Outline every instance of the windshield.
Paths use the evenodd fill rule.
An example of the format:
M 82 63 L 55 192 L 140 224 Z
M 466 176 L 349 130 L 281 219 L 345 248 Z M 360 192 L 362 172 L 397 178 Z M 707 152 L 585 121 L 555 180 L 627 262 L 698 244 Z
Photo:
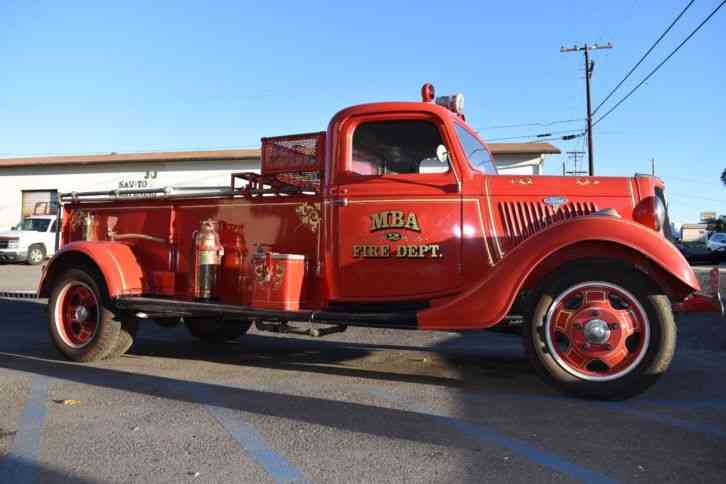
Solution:
M 46 232 L 50 223 L 51 219 L 28 218 L 20 222 L 17 227 L 18 230 L 29 231 Z
M 455 125 L 456 132 L 462 147 L 472 167 L 486 174 L 497 174 L 495 166 L 489 153 L 485 146 L 474 136 L 462 126 L 457 123 Z

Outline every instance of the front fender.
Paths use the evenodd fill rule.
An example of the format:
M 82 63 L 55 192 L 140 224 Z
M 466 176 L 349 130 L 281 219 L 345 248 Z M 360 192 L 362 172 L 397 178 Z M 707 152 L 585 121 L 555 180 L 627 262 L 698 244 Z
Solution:
M 68 268 L 77 267 L 78 261 L 94 264 L 103 276 L 108 291 L 108 295 L 112 298 L 122 295 L 141 294 L 144 288 L 144 279 L 142 269 L 130 247 L 122 243 L 110 241 L 80 241 L 67 244 L 55 254 L 44 268 L 38 290 L 39 297 L 49 297 L 54 278 Z
M 699 281 L 688 263 L 679 251 L 658 233 L 638 223 L 614 217 L 598 216 L 589 216 L 569 220 L 553 225 L 529 238 L 510 252 L 483 278 L 471 288 L 443 305 L 420 311 L 417 316 L 420 329 L 472 329 L 489 327 L 504 319 L 528 276 L 549 256 L 568 247 L 584 242 L 609 242 L 638 253 L 648 259 L 682 286 L 687 293 L 700 290 Z

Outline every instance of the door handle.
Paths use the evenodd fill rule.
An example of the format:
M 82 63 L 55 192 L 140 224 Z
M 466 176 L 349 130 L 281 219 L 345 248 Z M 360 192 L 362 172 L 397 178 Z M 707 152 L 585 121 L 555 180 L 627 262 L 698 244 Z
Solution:
M 345 207 L 349 205 L 349 201 L 348 198 L 338 198 L 333 201 L 334 206 Z

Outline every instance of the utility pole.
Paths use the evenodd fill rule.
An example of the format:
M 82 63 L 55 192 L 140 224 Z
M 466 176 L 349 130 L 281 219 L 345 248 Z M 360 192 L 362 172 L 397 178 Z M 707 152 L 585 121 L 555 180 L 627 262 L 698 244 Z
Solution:
M 588 172 L 590 176 L 594 176 L 594 160 L 593 145 L 592 122 L 591 89 L 591 79 L 594 68 L 594 61 L 590 61 L 589 54 L 590 50 L 610 49 L 614 46 L 609 42 L 605 45 L 593 44 L 591 45 L 585 44 L 581 46 L 575 45 L 570 48 L 561 47 L 560 53 L 577 52 L 584 51 L 586 89 L 587 115 L 587 134 L 589 171 Z
M 573 170 L 569 171 L 564 171 L 564 161 L 563 164 L 563 176 L 565 174 L 578 176 L 581 175 L 587 175 L 587 172 L 579 170 L 579 160 L 583 157 L 584 153 L 583 151 L 568 151 L 566 153 L 570 161 L 572 161 Z
M 653 157 L 651 160 L 651 172 L 652 176 L 655 176 L 655 160 Z

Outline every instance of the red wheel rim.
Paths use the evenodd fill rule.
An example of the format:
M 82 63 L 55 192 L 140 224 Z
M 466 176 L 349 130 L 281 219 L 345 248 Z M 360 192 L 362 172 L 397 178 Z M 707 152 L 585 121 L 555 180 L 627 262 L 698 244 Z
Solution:
M 98 330 L 100 310 L 97 298 L 93 290 L 87 285 L 79 281 L 74 281 L 68 283 L 60 292 L 56 306 L 55 322 L 59 334 L 66 345 L 76 348 L 80 348 L 88 344 L 93 338 Z
M 564 291 L 552 304 L 546 316 L 544 327 L 547 347 L 553 357 L 564 370 L 579 378 L 592 381 L 605 381 L 620 378 L 634 369 L 641 361 L 647 351 L 650 340 L 650 327 L 646 312 L 634 296 L 624 289 L 614 284 L 594 281 L 576 285 Z

